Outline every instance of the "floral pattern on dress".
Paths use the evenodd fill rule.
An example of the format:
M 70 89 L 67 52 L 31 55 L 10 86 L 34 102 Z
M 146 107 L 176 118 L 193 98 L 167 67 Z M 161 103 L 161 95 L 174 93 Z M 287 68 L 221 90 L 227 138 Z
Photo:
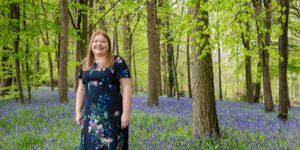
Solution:
M 121 129 L 122 101 L 122 97 L 120 87 L 119 78 L 130 78 L 130 73 L 128 69 L 127 65 L 123 59 L 119 56 L 114 56 L 115 61 L 112 67 L 108 68 L 99 68 L 97 64 L 93 64 L 89 70 L 85 71 L 82 70 L 82 64 L 80 70 L 79 77 L 85 85 L 86 89 L 86 95 L 84 100 L 84 104 L 82 112 L 83 114 L 83 122 L 81 136 L 80 148 L 83 150 L 91 150 L 98 149 L 111 150 L 128 149 L 128 128 L 124 129 Z

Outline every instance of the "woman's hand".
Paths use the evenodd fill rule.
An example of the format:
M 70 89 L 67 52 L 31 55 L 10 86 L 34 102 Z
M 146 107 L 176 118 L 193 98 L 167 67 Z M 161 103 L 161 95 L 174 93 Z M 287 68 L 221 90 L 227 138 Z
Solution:
M 130 118 L 130 114 L 128 113 L 124 113 L 123 111 L 121 118 L 121 128 L 123 129 L 129 126 Z
M 82 125 L 82 112 L 76 112 L 76 122 L 78 125 Z

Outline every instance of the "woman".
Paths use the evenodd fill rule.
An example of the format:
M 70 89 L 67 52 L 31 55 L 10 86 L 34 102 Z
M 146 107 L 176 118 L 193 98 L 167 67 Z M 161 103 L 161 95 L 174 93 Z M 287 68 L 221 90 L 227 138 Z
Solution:
M 82 126 L 80 147 L 85 150 L 104 149 L 128 149 L 128 129 L 130 118 L 131 96 L 132 92 L 130 74 L 126 63 L 121 57 L 112 55 L 110 38 L 108 36 L 105 32 L 100 30 L 95 32 L 91 37 L 86 57 L 80 66 L 79 79 L 79 84 L 76 96 L 76 123 Z

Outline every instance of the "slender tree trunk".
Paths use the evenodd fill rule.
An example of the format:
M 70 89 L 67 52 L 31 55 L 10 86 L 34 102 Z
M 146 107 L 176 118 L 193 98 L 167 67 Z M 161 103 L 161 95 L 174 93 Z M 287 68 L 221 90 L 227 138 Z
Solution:
M 138 87 L 137 80 L 138 82 L 137 77 L 137 72 L 136 68 L 135 55 L 133 55 L 132 60 L 133 58 L 134 72 L 134 86 L 135 88 L 134 89 L 136 95 L 138 91 Z
M 27 98 L 29 103 L 31 100 L 31 91 L 30 76 L 29 57 L 29 43 L 28 38 L 26 38 L 25 51 L 25 59 L 27 60 L 25 64 L 26 70 L 25 72 L 26 76 L 27 93 Z M 23 0 L 23 15 L 25 19 L 23 21 L 23 25 L 25 30 L 27 30 L 26 15 L 26 2 L 27 1 Z
M 48 58 L 49 68 L 50 72 L 49 70 L 50 80 L 50 85 L 51 91 L 54 91 L 54 86 L 53 82 L 54 84 L 53 77 L 53 64 L 51 54 L 51 52 L 47 52 Z M 49 46 L 49 35 L 47 30 L 46 33 L 46 38 L 42 37 L 43 40 L 46 47 L 48 48 Z M 43 3 L 43 0 L 40 0 L 41 5 L 45 19 L 47 20 L 48 19 L 46 10 Z
M 162 82 L 162 69 L 161 58 L 159 58 L 159 72 L 158 87 L 158 91 L 159 95 L 163 95 Z M 161 35 L 160 28 L 157 28 L 157 32 L 158 36 L 157 40 L 159 46 L 159 50 L 161 53 L 161 45 L 160 41 Z M 156 10 L 157 27 L 163 26 L 162 25 L 162 18 L 158 16 L 157 10 Z M 156 0 L 158 4 L 157 6 L 158 8 L 156 9 L 162 9 L 163 3 L 163 1 L 161 0 Z
M 80 38 L 76 40 L 76 47 L 74 55 L 77 62 L 79 62 L 82 60 L 85 53 L 85 48 L 87 37 L 86 38 L 87 32 L 87 11 L 82 9 L 81 8 L 78 12 L 77 25 L 76 23 L 77 36 Z M 76 92 L 78 87 L 78 77 L 79 67 L 80 66 L 76 65 L 74 67 L 74 73 L 73 88 L 74 92 Z M 80 5 L 85 5 L 83 6 L 87 7 L 87 1 L 85 0 L 81 0 L 79 1 Z M 82 26 L 81 28 L 81 24 L 82 22 Z
M 271 0 L 264 0 L 264 5 L 266 9 L 265 30 L 266 28 L 265 37 L 265 42 L 261 55 L 263 75 L 264 98 L 265 108 L 265 112 L 273 112 L 274 110 L 274 105 L 272 95 L 271 84 L 270 80 L 269 61 L 269 54 L 268 49 L 270 48 L 271 38 L 271 33 L 272 15 Z
M 175 81 L 174 79 L 175 84 L 175 88 L 176 96 L 177 100 L 179 100 L 179 88 L 178 84 L 177 71 L 177 65 L 176 64 L 178 63 L 178 59 L 176 59 L 176 63 L 174 58 L 173 57 L 173 62 L 174 60 L 173 64 L 174 72 L 174 77 Z M 177 48 L 177 53 L 176 51 L 178 57 L 179 51 L 179 45 Z
M 257 73 L 256 80 L 254 84 L 254 89 L 255 91 L 253 101 L 255 103 L 259 103 L 260 96 L 261 86 L 261 67 L 262 69 L 261 64 L 261 62 L 258 62 L 257 67 Z
M 188 87 L 188 93 L 190 98 L 192 98 L 192 94 L 191 83 L 191 76 L 190 71 L 191 73 L 190 68 L 190 51 L 189 53 L 190 43 L 189 45 L 190 41 L 190 37 L 187 33 L 187 55 L 186 53 L 187 59 L 187 73 Z
M 38 86 L 39 83 L 38 83 L 40 76 L 39 78 L 40 59 L 40 54 L 37 50 L 34 55 L 35 55 L 34 71 L 34 73 L 33 77 L 34 75 L 33 85 L 34 87 Z M 36 47 L 38 47 L 39 49 L 40 45 L 40 37 L 39 37 L 37 38 L 36 39 Z
M 246 101 L 250 103 L 252 103 L 254 99 L 253 96 L 253 91 L 252 78 L 251 61 L 251 56 L 249 55 L 247 55 L 245 59 L 245 66 L 246 84 Z M 247 22 L 245 23 L 246 27 L 246 33 L 241 33 L 242 40 L 244 48 L 249 52 L 251 51 L 250 48 L 250 26 L 249 22 Z
M 61 31 L 60 42 L 61 40 L 60 48 L 59 67 L 58 89 L 60 103 L 61 102 L 68 102 L 68 89 L 67 74 L 67 70 L 68 52 L 68 23 L 69 19 L 68 14 L 68 1 L 66 0 L 60 0 L 61 19 Z
M 49 67 L 50 71 L 49 74 L 50 72 L 50 83 L 51 91 L 54 91 L 54 86 L 53 82 L 54 84 L 53 73 L 53 65 L 52 61 L 51 52 L 47 52 L 48 56 Z
M 118 38 L 118 21 L 116 15 L 116 11 L 114 8 L 113 13 L 114 28 L 113 35 L 113 53 L 117 55 L 119 55 L 119 51 Z
M 89 29 L 88 34 L 89 34 L 88 37 L 87 41 L 90 41 L 88 39 L 91 37 L 94 29 L 93 24 L 93 22 L 89 20 L 90 24 L 89 25 L 88 31 Z M 88 3 L 90 9 L 93 9 L 93 0 L 89 0 Z M 85 56 L 87 55 L 82 55 Z
M 220 41 L 218 41 L 218 65 L 219 77 L 218 75 L 219 79 L 219 99 L 222 100 L 223 100 L 222 92 L 222 88 L 221 75 L 221 56 L 220 45 Z M 220 40 L 220 35 L 218 32 L 218 36 Z
M 80 50 L 81 54 L 80 58 L 81 60 L 86 56 L 87 52 L 87 46 L 89 42 L 89 38 L 90 38 L 88 31 L 89 27 L 88 29 L 88 14 L 87 16 L 88 11 L 85 9 L 81 12 L 83 12 L 82 17 L 82 28 L 81 41 L 82 39 Z M 88 0 L 83 0 L 83 5 L 87 6 L 88 5 Z M 93 2 L 91 1 L 93 0 L 89 1 L 92 5 Z M 91 8 L 94 6 L 90 6 Z M 92 33 L 92 30 L 91 31 Z
M 100 29 L 101 29 L 107 32 L 108 31 L 107 26 L 107 22 L 105 18 L 105 16 L 103 16 L 102 18 L 101 16 L 100 23 Z M 106 6 L 106 0 L 102 0 L 99 4 L 100 4 L 99 9 L 101 14 L 104 14 L 106 10 L 105 4 Z
M 163 51 L 162 59 L 163 63 L 162 61 L 163 67 L 163 82 L 164 80 L 163 85 L 164 94 L 165 93 L 169 92 L 168 91 L 168 80 L 167 71 L 168 73 L 167 68 L 167 59 L 166 61 L 167 57 L 166 59 L 167 52 L 165 43 L 163 43 L 163 48 L 162 52 Z
M 2 55 L 2 59 L 1 66 L 2 64 L 2 69 L 1 71 L 3 75 L 2 77 L 0 88 L 1 86 L 0 95 L 0 96 L 4 96 L 7 95 L 7 94 L 9 90 L 9 86 L 13 85 L 12 84 L 12 73 L 11 69 L 7 69 L 7 68 L 11 68 L 11 65 L 8 64 L 9 54 L 10 56 L 11 51 L 12 50 L 5 46 L 4 46 L 2 50 L 3 51 Z
M 14 33 L 16 34 L 16 38 L 14 42 L 14 52 L 16 56 L 15 57 L 16 76 L 16 79 L 18 91 L 19 92 L 18 96 L 20 103 L 24 104 L 25 102 L 25 100 L 23 92 L 21 76 L 20 65 L 19 55 L 19 51 L 20 33 L 20 8 L 19 4 L 14 3 L 12 4 L 11 5 L 11 18 L 17 21 L 16 25 L 15 23 L 14 26 Z
M 129 56 L 131 53 L 130 46 L 130 42 L 129 38 L 130 34 L 130 14 L 126 14 L 123 19 L 123 48 L 124 58 L 125 60 L 128 64 L 129 70 L 130 68 L 130 56 Z
M 159 105 L 158 92 L 158 75 L 159 69 L 158 64 L 159 60 L 159 47 L 157 38 L 158 38 L 157 30 L 156 25 L 157 21 L 155 0 L 150 0 L 146 2 L 147 4 L 147 32 L 148 42 L 149 52 L 148 77 L 148 104 L 153 106 L 154 105 Z
M 263 28 L 263 21 L 261 20 L 262 0 L 252 0 L 252 4 L 254 8 L 255 14 L 256 23 L 257 37 L 257 43 L 258 43 L 260 59 L 262 68 L 263 80 L 263 88 L 264 93 L 263 93 L 265 104 L 265 112 L 274 111 L 274 107 L 272 98 L 270 80 L 269 71 L 268 56 L 269 58 L 266 48 L 267 41 L 270 46 L 270 37 L 268 40 L 266 34 L 265 42 L 263 42 L 263 33 L 261 28 Z M 270 30 L 271 24 L 271 12 L 268 13 L 270 14 L 266 13 L 266 17 L 268 17 L 269 21 L 268 19 L 265 23 L 267 31 L 268 30 Z M 265 33 L 269 35 L 268 31 Z M 269 11 L 271 10 L 267 10 L 266 12 Z M 269 2 L 270 3 L 269 6 L 272 4 Z
M 213 70 L 211 50 L 210 51 L 209 40 L 210 36 L 204 32 L 208 25 L 209 25 L 208 12 L 201 9 L 201 6 L 208 2 L 206 0 L 196 0 L 196 8 L 193 8 L 193 15 L 197 22 L 201 22 L 205 23 L 201 26 L 193 27 L 193 32 L 201 37 L 193 37 L 193 41 L 194 45 L 192 49 L 193 50 L 192 77 L 193 104 L 192 107 L 192 133 L 194 137 L 206 137 L 208 136 L 212 138 L 220 136 L 220 132 L 219 128 L 215 102 L 214 87 Z M 199 55 L 203 54 L 203 51 L 207 51 L 206 52 L 205 56 L 198 60 Z M 197 42 L 199 38 L 203 41 L 206 41 L 203 43 Z

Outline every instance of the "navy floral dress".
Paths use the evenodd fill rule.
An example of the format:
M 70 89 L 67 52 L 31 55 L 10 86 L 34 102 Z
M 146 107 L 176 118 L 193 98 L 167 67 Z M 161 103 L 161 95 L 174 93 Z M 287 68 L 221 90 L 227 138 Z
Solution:
M 114 56 L 114 63 L 112 67 L 108 68 L 99 68 L 95 62 L 88 71 L 82 71 L 82 66 L 81 64 L 79 75 L 79 79 L 81 79 L 85 86 L 86 90 L 86 94 L 82 111 L 83 115 L 83 123 L 82 127 L 81 136 L 80 148 L 83 150 L 95 150 L 99 149 L 110 150 L 128 149 L 128 128 L 121 129 L 122 101 L 122 97 L 121 93 L 120 88 L 119 78 L 130 78 L 130 73 L 124 59 L 119 56 Z

